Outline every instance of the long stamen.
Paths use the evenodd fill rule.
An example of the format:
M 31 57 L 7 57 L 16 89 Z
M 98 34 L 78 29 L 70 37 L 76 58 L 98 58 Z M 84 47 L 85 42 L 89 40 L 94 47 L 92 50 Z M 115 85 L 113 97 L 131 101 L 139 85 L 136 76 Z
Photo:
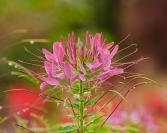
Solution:
M 130 48 L 135 46 L 136 48 L 137 46 L 137 44 L 132 44 L 118 51 L 117 54 L 118 54 Z
M 43 61 L 33 59 L 30 61 L 36 62 L 43 63 Z
M 42 67 L 43 69 L 43 65 L 37 64 L 36 64 L 29 62 L 21 60 L 18 60 L 18 62 L 30 65 L 40 67 Z
M 39 59 L 44 60 L 45 60 L 45 58 L 41 56 L 37 55 L 29 50 L 28 51 L 27 47 L 24 47 L 25 51 L 30 54 L 34 56 Z
M 132 55 L 136 53 L 137 53 L 138 49 L 137 47 L 135 50 L 136 51 L 134 51 L 127 55 L 115 61 L 114 63 L 116 63 L 127 58 Z
M 131 64 L 124 68 L 124 70 L 125 70 L 135 65 L 144 60 L 150 59 L 148 58 L 143 57 L 141 58 L 135 62 Z
M 127 36 L 118 43 L 116 44 L 118 45 L 122 44 L 124 42 L 132 35 L 128 34 Z

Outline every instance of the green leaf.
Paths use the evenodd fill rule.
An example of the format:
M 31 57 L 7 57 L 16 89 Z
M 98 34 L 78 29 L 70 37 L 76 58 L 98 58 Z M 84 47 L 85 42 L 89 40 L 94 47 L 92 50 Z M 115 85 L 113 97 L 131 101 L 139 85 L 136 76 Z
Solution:
M 78 127 L 76 125 L 72 124 L 67 124 L 69 125 L 65 125 L 59 128 L 59 133 L 77 133 Z
M 85 106 L 91 106 L 95 104 L 97 100 L 97 98 L 92 98 L 94 99 L 91 99 L 85 102 L 84 105 Z
M 75 82 L 77 83 L 74 83 L 71 87 L 73 93 L 75 94 L 79 94 L 79 82 Z

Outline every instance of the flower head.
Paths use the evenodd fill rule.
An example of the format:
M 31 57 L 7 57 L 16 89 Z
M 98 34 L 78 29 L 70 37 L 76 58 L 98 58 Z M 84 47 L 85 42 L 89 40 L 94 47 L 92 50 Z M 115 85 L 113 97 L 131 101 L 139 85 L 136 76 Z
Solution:
M 45 57 L 44 66 L 46 73 L 46 77 L 41 78 L 44 82 L 40 85 L 42 90 L 47 84 L 57 86 L 61 86 L 62 84 L 61 80 L 66 81 L 69 85 L 73 84 L 76 80 L 86 81 L 95 80 L 104 81 L 108 79 L 113 76 L 118 75 L 123 73 L 123 69 L 112 66 L 112 61 L 118 51 L 119 47 L 118 45 L 114 45 L 114 43 L 105 43 L 101 33 L 98 33 L 94 36 L 87 33 L 86 32 L 86 36 L 85 43 L 81 42 L 80 38 L 78 38 L 78 42 L 75 41 L 75 37 L 73 32 L 72 37 L 68 34 L 68 39 L 66 43 L 63 42 L 65 41 L 55 42 L 53 45 L 53 52 L 49 52 L 48 50 L 44 49 L 43 48 L 43 53 Z

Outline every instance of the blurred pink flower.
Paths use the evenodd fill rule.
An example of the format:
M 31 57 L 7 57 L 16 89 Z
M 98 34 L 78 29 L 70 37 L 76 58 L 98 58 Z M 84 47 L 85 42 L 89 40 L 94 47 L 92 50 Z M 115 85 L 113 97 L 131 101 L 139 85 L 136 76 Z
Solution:
M 158 128 L 158 127 L 155 123 L 154 117 L 150 114 L 150 113 L 145 107 L 141 107 L 137 110 L 133 111 L 130 115 L 130 120 L 134 123 L 143 125 L 148 131 L 156 132 Z
M 159 131 L 158 130 L 158 125 L 156 123 L 154 118 L 147 109 L 146 107 L 141 107 L 137 109 L 136 109 L 129 113 L 125 111 L 118 111 L 114 113 L 113 117 L 110 117 L 108 121 L 110 123 L 113 125 L 122 125 L 126 126 L 126 124 L 135 124 L 139 125 L 139 128 L 140 126 L 142 130 L 144 129 L 151 133 Z
M 72 33 L 72 38 L 69 33 L 68 38 L 66 45 L 63 40 L 59 42 L 55 42 L 53 45 L 53 53 L 45 49 L 43 49 L 43 53 L 46 59 L 46 61 L 44 61 L 44 68 L 46 72 L 46 76 L 41 78 L 43 82 L 40 87 L 42 90 L 47 84 L 51 85 L 58 86 L 62 85 L 60 81 L 62 80 L 65 81 L 63 82 L 68 81 L 67 83 L 71 84 L 75 82 L 76 80 L 87 81 L 92 80 L 90 79 L 104 81 L 113 76 L 118 75 L 123 73 L 123 69 L 112 66 L 111 62 L 114 57 L 118 51 L 119 48 L 118 45 L 114 46 L 114 43 L 108 43 L 107 45 L 103 39 L 102 34 L 98 33 L 94 36 L 91 35 L 87 33 L 86 34 L 85 45 L 78 37 L 78 41 L 76 44 L 74 33 Z M 113 50 L 110 51 L 111 47 Z
M 109 123 L 111 123 L 113 125 L 121 125 L 125 124 L 126 121 L 128 117 L 128 113 L 124 111 L 117 113 L 112 116 L 114 117 L 110 117 L 109 121 L 108 119 Z

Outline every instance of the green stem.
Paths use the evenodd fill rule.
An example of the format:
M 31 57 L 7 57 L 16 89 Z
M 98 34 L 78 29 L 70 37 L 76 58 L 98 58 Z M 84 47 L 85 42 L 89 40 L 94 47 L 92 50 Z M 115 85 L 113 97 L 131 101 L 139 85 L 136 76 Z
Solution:
M 84 99 L 84 95 L 83 97 L 84 93 L 83 95 L 84 91 L 83 93 L 82 81 L 80 81 L 80 109 L 79 107 L 80 113 L 80 133 L 84 133 L 84 105 L 83 101 Z

